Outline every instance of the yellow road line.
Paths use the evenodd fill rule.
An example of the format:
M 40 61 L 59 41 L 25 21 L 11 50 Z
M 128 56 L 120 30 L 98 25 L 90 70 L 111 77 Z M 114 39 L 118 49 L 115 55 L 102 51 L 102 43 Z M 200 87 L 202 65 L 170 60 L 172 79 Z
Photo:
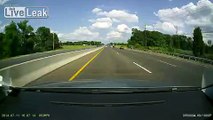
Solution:
M 94 58 L 92 58 L 83 66 L 69 79 L 69 81 L 74 80 L 86 67 L 87 66 L 101 53 L 104 49 L 104 48 L 94 56 L 92 57 Z

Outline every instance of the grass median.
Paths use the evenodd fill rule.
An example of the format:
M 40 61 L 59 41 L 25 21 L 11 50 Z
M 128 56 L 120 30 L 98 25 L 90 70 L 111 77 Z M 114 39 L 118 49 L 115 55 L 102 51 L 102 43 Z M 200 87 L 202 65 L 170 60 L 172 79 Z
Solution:
M 23 55 L 18 55 L 13 57 L 9 57 L 1 58 L 0 61 L 3 60 L 14 58 L 24 57 L 25 56 L 38 54 L 49 53 L 55 53 L 59 51 L 70 50 L 78 50 L 85 49 L 94 48 L 97 46 L 87 45 L 64 45 L 62 46 L 61 47 L 61 48 L 53 50 L 45 51 L 41 52 L 37 52 Z
M 87 45 L 63 45 L 61 49 L 64 50 L 77 50 L 84 49 L 93 48 L 97 46 Z

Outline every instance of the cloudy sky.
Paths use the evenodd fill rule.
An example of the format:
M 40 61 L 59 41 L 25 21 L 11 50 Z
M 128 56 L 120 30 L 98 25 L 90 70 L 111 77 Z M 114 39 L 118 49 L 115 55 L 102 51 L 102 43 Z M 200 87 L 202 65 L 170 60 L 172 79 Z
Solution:
M 126 42 L 131 35 L 131 28 L 137 28 L 143 30 L 145 29 L 152 30 L 158 31 L 169 34 L 177 34 L 175 33 L 191 36 L 194 27 L 200 26 L 202 28 L 204 39 L 205 41 L 209 40 L 213 40 L 213 2 L 210 0 L 141 0 L 70 0 L 72 1 L 64 0 L 5 0 L 0 0 L 0 7 L 1 11 L 0 20 L 0 31 L 3 31 L 5 25 L 7 25 L 12 19 L 5 19 L 3 12 L 4 7 L 11 6 L 47 6 L 49 9 L 49 18 L 45 19 L 29 19 L 29 23 L 35 28 L 42 26 L 46 26 L 52 29 L 51 31 L 58 33 L 61 41 L 95 40 L 100 40 L 105 43 L 112 42 Z M 17 19 L 13 21 L 18 21 L 21 19 Z

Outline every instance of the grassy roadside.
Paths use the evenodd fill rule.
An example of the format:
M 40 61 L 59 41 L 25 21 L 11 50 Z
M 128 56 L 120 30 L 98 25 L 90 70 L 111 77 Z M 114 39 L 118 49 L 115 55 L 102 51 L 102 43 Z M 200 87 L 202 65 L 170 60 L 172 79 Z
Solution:
M 149 50 L 155 52 L 168 53 L 172 53 L 183 54 L 193 56 L 193 55 L 192 51 L 188 50 L 176 49 L 172 49 L 172 50 L 168 48 L 160 47 L 147 47 L 149 48 L 145 48 L 143 49 Z
M 188 50 L 176 49 L 172 49 L 172 50 L 166 47 L 145 47 L 141 46 L 134 49 L 140 50 L 147 51 L 148 51 L 160 53 L 167 54 L 182 54 L 192 56 L 194 56 L 192 52 L 193 51 Z M 201 58 L 205 58 L 213 60 L 213 55 L 211 54 L 205 54 L 204 57 Z M 127 45 L 117 45 L 114 47 L 118 48 L 122 47 L 121 46 L 125 48 L 128 48 Z
M 167 48 L 159 47 L 149 47 L 144 49 L 149 50 L 150 50 L 150 51 L 163 53 L 168 54 L 166 53 L 175 54 L 181 54 L 185 55 L 194 56 L 192 51 L 188 50 L 176 49 L 171 50 Z M 205 55 L 201 58 L 205 58 L 213 60 L 213 55 L 211 54 L 203 54 Z
M 128 45 L 115 45 L 116 49 L 117 48 L 123 47 L 124 49 L 129 47 L 126 46 Z
M 59 50 L 78 50 L 82 49 L 93 48 L 97 46 L 93 46 L 87 45 L 86 46 L 80 45 L 63 45 L 61 49 Z

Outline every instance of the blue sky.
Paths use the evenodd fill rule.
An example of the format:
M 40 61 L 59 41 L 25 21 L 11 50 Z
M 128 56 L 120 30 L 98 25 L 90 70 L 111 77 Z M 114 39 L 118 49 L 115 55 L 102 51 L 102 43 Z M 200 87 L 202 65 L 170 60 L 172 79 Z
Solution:
M 0 24 L 1 32 L 4 28 L 4 25 L 8 24 L 12 19 L 5 19 L 3 15 L 3 11 L 4 7 L 11 6 L 47 6 L 49 9 L 49 18 L 45 19 L 29 19 L 29 24 L 36 28 L 40 26 L 45 26 L 49 27 L 53 31 L 59 34 L 60 39 L 63 41 L 70 40 L 68 41 L 87 40 L 100 40 L 104 42 L 109 42 L 113 41 L 118 42 L 124 42 L 128 39 L 131 34 L 131 28 L 137 28 L 143 30 L 146 23 L 147 29 L 160 31 L 164 33 L 171 34 L 175 34 L 176 30 L 175 26 L 177 26 L 179 34 L 191 35 L 192 28 L 198 25 L 204 27 L 202 28 L 209 31 L 213 29 L 211 26 L 213 21 L 213 3 L 209 0 L 53 0 L 0 0 L 0 7 L 1 11 L 0 20 Z M 199 12 L 207 11 L 210 10 L 211 12 L 205 16 L 202 16 L 206 19 L 203 19 L 196 17 L 195 13 L 199 15 Z M 209 34 L 205 39 L 210 39 Z M 200 22 L 204 22 L 207 24 L 200 24 Z

